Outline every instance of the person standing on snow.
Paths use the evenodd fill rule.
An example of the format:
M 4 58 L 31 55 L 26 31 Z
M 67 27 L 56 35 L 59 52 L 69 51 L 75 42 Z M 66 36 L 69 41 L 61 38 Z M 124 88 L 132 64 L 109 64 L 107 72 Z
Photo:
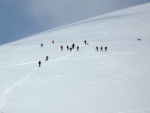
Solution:
M 41 65 L 41 61 L 38 62 L 40 68 Z
M 88 41 L 84 40 L 85 46 L 86 44 L 86 42 Z
M 67 44 L 67 52 L 69 50 L 69 46 Z
M 60 49 L 61 47 L 61 52 L 63 50 L 63 46 L 61 45 Z
M 52 40 L 53 45 L 54 44 L 54 40 Z
M 105 47 L 105 51 L 107 52 L 107 47 Z
M 96 47 L 96 51 L 98 51 L 98 47 Z
M 46 60 L 44 61 L 48 61 L 48 58 L 50 57 L 46 56 Z
M 43 43 L 41 43 L 41 49 L 43 47 Z
M 77 51 L 79 51 L 79 46 L 77 46 Z
M 73 42 L 72 47 L 73 50 L 75 46 L 75 45 Z
M 103 47 L 101 45 L 100 51 L 103 51 Z
M 70 52 L 72 52 L 72 48 L 70 46 Z

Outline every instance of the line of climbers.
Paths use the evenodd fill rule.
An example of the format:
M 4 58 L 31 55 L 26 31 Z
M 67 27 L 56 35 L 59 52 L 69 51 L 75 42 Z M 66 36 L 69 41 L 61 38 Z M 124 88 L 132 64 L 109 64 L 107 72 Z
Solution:
M 101 45 L 100 50 L 100 52 L 103 51 L 103 47 Z M 107 51 L 107 47 L 104 47 L 104 51 L 108 52 Z M 96 47 L 96 51 L 98 51 L 98 47 Z
M 75 45 L 74 42 L 70 48 L 68 45 L 66 47 L 68 52 L 70 50 L 71 53 L 72 49 L 75 49 Z M 63 46 L 61 45 L 60 49 L 61 47 L 61 51 L 63 51 Z M 77 51 L 79 51 L 79 46 L 76 47 Z
M 68 52 L 70 50 L 71 53 L 72 49 L 76 48 L 75 47 L 75 45 L 74 42 L 70 48 L 68 45 L 66 47 Z M 107 46 L 103 48 L 103 46 L 100 47 L 100 52 L 103 51 L 107 52 Z M 87 45 L 89 45 L 89 42 L 88 44 L 86 40 L 84 40 L 84 44 Z M 39 63 L 38 61 L 39 67 L 40 67 L 42 63 L 41 62 L 40 60 Z M 48 61 L 49 57 L 47 56 L 46 55 L 46 60 L 44 61 Z M 43 48 L 44 44 L 42 42 L 41 44 L 41 48 Z M 99 48 L 98 47 L 94 48 L 97 50 L 95 51 L 99 51 Z M 61 47 L 61 51 L 63 51 L 63 46 L 61 45 L 60 49 Z M 77 51 L 79 51 L 79 46 L 76 47 Z M 141 41 L 140 37 L 139 39 L 138 37 L 137 41 Z M 53 45 L 54 44 L 54 40 L 52 40 Z
M 73 48 L 74 50 L 75 48 L 76 47 L 77 52 L 78 50 L 79 52 L 79 46 L 78 46 L 74 46 L 76 45 L 73 43 L 70 48 L 68 45 L 66 46 L 67 50 L 68 51 L 72 52 Z M 42 62 L 40 60 L 38 63 L 39 67 L 41 67 Z M 88 41 L 84 40 L 84 44 L 87 45 L 88 45 L 90 44 L 86 42 Z M 48 61 L 49 57 L 50 56 L 46 56 L 45 62 L 46 61 Z M 63 45 L 60 46 L 61 51 L 63 51 Z M 41 48 L 43 48 L 44 44 L 42 42 L 41 44 Z M 103 51 L 103 47 L 101 45 L 100 51 Z M 106 48 L 105 46 L 104 51 L 107 51 L 107 47 Z M 52 44 L 54 44 L 54 40 L 52 40 Z M 97 52 L 98 51 L 98 47 L 96 47 Z

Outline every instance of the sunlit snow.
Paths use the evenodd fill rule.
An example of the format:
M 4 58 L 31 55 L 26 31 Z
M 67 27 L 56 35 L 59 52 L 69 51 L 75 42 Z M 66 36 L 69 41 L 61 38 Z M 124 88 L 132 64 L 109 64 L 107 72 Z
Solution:
M 118 11 L 97 17 L 76 23 L 40 33 L 24 39 L 1 46 L 0 47 L 0 112 L 7 113 L 150 113 L 150 3 L 141 5 Z M 71 46 L 74 42 L 75 48 L 72 52 L 66 50 L 67 45 Z M 96 51 L 96 45 L 98 48 L 108 46 L 108 51 Z M 38 68 L 38 61 L 42 60 L 42 66 Z M 88 45 L 83 44 L 85 39 L 90 44 Z M 61 45 L 63 45 L 64 49 L 63 51 L 59 50 Z M 45 61 L 45 56 L 49 56 L 49 61 Z M 39 47 L 42 42 L 44 44 L 43 48 Z M 76 46 L 80 47 L 79 51 L 76 51 Z M 136 41 L 139 37 L 142 41 Z M 55 44 L 52 44 L 52 40 L 54 40 Z

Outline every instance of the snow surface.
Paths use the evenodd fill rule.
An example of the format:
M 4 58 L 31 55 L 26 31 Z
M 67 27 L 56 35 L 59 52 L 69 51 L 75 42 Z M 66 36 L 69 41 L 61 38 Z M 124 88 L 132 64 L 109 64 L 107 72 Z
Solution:
M 118 11 L 97 17 L 76 23 L 40 33 L 24 39 L 0 46 L 0 112 L 7 113 L 150 113 L 150 34 L 150 3 L 141 5 Z M 71 52 L 66 50 L 67 45 L 71 46 L 74 42 L 76 46 L 80 46 L 79 52 L 75 49 Z M 95 47 L 108 46 L 108 52 L 96 52 Z M 37 61 L 42 60 L 42 66 L 38 67 Z M 49 57 L 49 62 L 44 61 L 47 54 Z M 60 52 L 60 46 L 64 45 L 64 50 Z M 88 41 L 89 45 L 84 45 L 84 40 Z M 45 44 L 43 48 L 39 47 L 41 43 Z M 137 41 L 137 38 L 141 38 L 141 41 Z M 54 39 L 55 44 L 50 43 Z

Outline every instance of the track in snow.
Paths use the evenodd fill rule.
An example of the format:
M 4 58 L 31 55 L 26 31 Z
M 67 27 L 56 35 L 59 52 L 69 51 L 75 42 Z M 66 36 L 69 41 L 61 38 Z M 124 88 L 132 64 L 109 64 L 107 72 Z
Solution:
M 30 72 L 21 80 L 13 85 L 7 89 L 6 90 L 4 93 L 0 94 L 1 95 L 3 95 L 2 103 L 0 107 L 0 112 L 5 105 L 8 94 L 12 91 L 14 90 L 12 89 L 14 89 L 25 81 L 34 73 L 40 68 L 38 67 L 35 68 Z M 53 60 L 44 64 L 42 67 L 49 63 L 55 62 L 56 61 L 60 61 L 64 59 L 73 55 L 73 52 L 72 54 L 68 54 L 56 60 Z M 23 65 L 32 63 L 34 62 L 30 62 L 28 63 L 24 63 L 13 65 L 14 66 Z M 12 67 L 12 65 L 10 66 L 4 66 L 5 68 L 8 67 Z
M 85 59 L 97 57 L 108 56 L 108 55 L 112 56 L 119 55 L 130 54 L 133 52 L 122 52 L 118 53 L 110 54 L 104 55 L 100 55 L 94 56 L 96 55 L 92 56 L 84 57 L 75 58 L 65 59 L 66 58 L 69 56 L 71 55 L 67 55 L 67 57 L 66 56 L 61 59 L 51 60 L 47 61 L 50 62 L 58 61 L 65 60 L 76 60 Z M 32 61 L 34 62 L 28 62 L 16 64 L 13 65 L 1 66 L 0 69 L 5 68 L 9 68 L 18 66 L 32 64 L 37 63 L 37 61 Z

